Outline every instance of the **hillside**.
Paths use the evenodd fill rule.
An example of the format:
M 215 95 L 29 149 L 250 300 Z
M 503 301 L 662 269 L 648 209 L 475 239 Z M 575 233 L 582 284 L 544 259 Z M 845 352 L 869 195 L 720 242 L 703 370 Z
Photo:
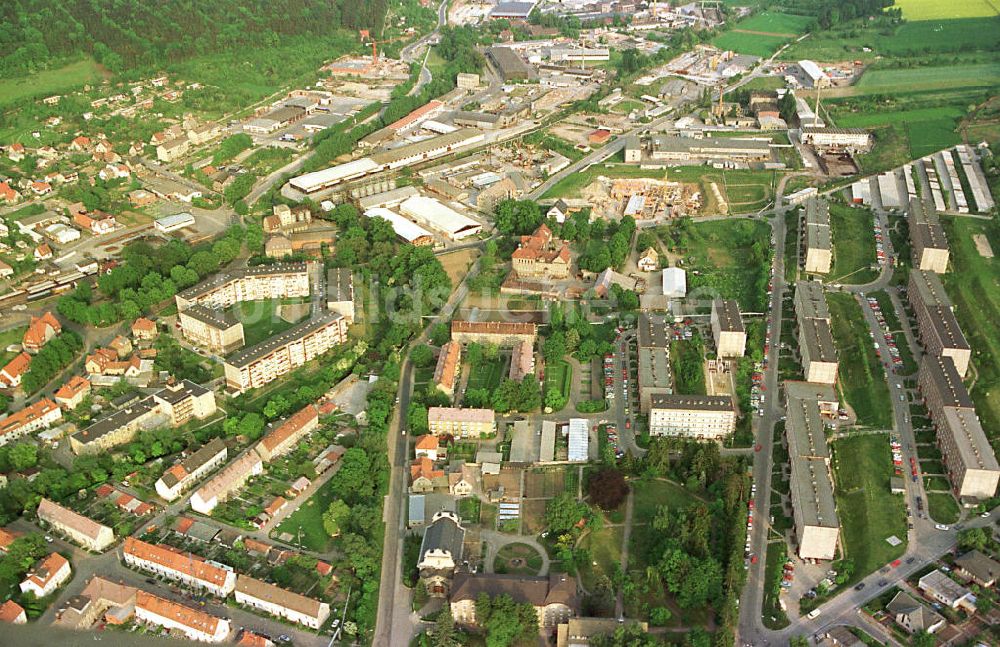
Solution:
M 389 0 L 173 0 L 169 2 L 149 2 L 145 0 L 6 0 L 0 4 L 0 77 L 16 77 L 59 66 L 69 60 L 88 55 L 115 72 L 175 63 L 200 55 L 250 48 L 274 47 L 290 36 L 328 36 L 340 27 L 381 29 Z

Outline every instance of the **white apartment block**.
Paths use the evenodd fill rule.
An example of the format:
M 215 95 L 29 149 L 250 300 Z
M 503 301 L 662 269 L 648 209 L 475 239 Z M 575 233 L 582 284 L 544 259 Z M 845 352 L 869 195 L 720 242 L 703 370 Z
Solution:
M 265 265 L 250 267 L 219 274 L 179 293 L 175 298 L 178 310 L 182 311 L 195 304 L 199 304 L 213 309 L 223 309 L 244 301 L 293 298 L 310 296 L 310 285 L 308 264 L 303 262 L 292 262 L 272 265 Z
M 736 421 L 736 411 L 731 396 L 705 396 L 666 394 L 652 394 L 649 415 L 649 432 L 651 436 L 679 436 L 694 439 L 719 440 L 734 432 Z
M 745 354 L 746 340 L 746 334 L 738 304 L 735 300 L 727 300 L 717 299 L 713 301 L 710 320 L 718 357 L 741 357 Z
M 495 412 L 490 409 L 464 409 L 452 407 L 429 407 L 428 412 L 428 421 L 430 433 L 435 436 L 450 435 L 457 437 L 478 437 L 482 435 L 492 435 L 495 431 Z

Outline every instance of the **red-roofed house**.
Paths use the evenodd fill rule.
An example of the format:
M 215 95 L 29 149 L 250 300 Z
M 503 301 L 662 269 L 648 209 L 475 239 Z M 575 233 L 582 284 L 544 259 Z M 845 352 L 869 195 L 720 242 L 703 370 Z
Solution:
M 42 182 L 36 181 L 31 183 L 30 188 L 36 195 L 41 196 L 48 194 L 52 191 L 52 186 L 47 182 Z
M 21 194 L 10 186 L 7 182 L 0 182 L 0 200 L 9 203 L 13 203 L 17 201 L 21 198 Z
M 25 580 L 20 583 L 20 590 L 25 593 L 31 591 L 39 598 L 49 595 L 70 578 L 71 572 L 70 564 L 66 559 L 57 553 L 51 553 L 37 565 L 33 570 L 29 572 Z
M 611 132 L 606 129 L 596 129 L 588 134 L 588 143 L 592 145 L 602 145 L 608 142 L 611 137 Z
M 191 553 L 186 553 L 169 546 L 152 544 L 128 536 L 123 546 L 123 556 L 126 564 L 192 586 L 204 589 L 216 596 L 225 598 L 236 588 L 236 574 L 213 565 Z
M 417 493 L 431 492 L 435 487 L 447 487 L 447 478 L 444 470 L 435 470 L 433 466 L 433 461 L 427 457 L 421 457 L 412 463 L 410 468 L 411 476 L 411 491 Z
M 23 160 L 25 155 L 25 147 L 19 143 L 12 143 L 7 149 L 7 153 L 9 160 L 17 162 Z
M 244 630 L 240 638 L 236 644 L 242 647 L 274 647 L 275 643 L 268 639 L 262 636 L 249 631 Z
M 440 444 L 439 438 L 431 434 L 427 434 L 419 437 L 415 445 L 415 457 L 419 458 L 423 456 L 428 458 L 432 461 L 438 460 Z
M 20 533 L 9 531 L 3 528 L 0 528 L 0 552 L 6 553 L 9 547 L 13 542 L 16 539 L 20 536 Z
M 313 405 L 308 405 L 290 417 L 283 423 L 263 437 L 256 447 L 256 451 L 264 461 L 269 461 L 291 450 L 298 441 L 318 426 L 319 417 L 317 408 Z
M 33 254 L 36 261 L 39 261 L 51 259 L 53 256 L 53 252 L 50 246 L 46 243 L 42 243 L 42 244 L 36 247 Z
M 49 341 L 61 332 L 62 328 L 60 323 L 50 311 L 48 311 L 40 317 L 32 317 L 28 328 L 23 336 L 22 343 L 25 350 L 30 353 L 36 353 Z
M 156 337 L 157 331 L 156 324 L 152 320 L 145 318 L 139 318 L 132 324 L 131 329 L 132 334 L 135 339 L 143 341 L 148 341 L 152 340 Z
M 182 634 L 189 640 L 204 642 L 219 643 L 227 638 L 231 630 L 230 624 L 227 619 L 216 617 L 140 590 L 136 593 L 135 610 L 136 619 L 142 622 L 164 627 L 171 633 L 177 632 Z
M 44 398 L 0 420 L 0 446 L 4 445 L 31 432 L 48 427 L 62 418 L 62 410 L 50 399 Z
M 96 211 L 92 213 L 85 212 L 78 212 L 73 215 L 74 223 L 96 235 L 106 234 L 114 231 L 117 226 L 117 222 L 114 216 L 100 211 Z
M 27 620 L 25 611 L 22 607 L 12 600 L 8 600 L 0 606 L 0 622 L 5 622 L 11 624 L 26 624 Z
M 55 393 L 54 398 L 59 405 L 68 410 L 72 410 L 76 408 L 91 391 L 91 384 L 87 379 L 80 376 L 74 376 Z
M 91 143 L 90 138 L 83 136 L 78 136 L 72 140 L 68 148 L 73 151 L 82 151 L 90 147 Z
M 512 253 L 512 268 L 518 277 L 536 279 L 565 279 L 569 277 L 571 260 L 568 242 L 553 238 L 552 231 L 543 223 L 531 236 L 522 236 L 519 247 Z
M 27 352 L 22 352 L 13 359 L 0 370 L 0 382 L 10 388 L 15 388 L 20 385 L 22 377 L 27 371 L 30 366 L 31 361 L 31 357 Z

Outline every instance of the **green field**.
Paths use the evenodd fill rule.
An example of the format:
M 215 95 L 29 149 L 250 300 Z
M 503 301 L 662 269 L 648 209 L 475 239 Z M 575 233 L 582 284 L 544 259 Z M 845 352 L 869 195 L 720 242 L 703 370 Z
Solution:
M 1000 62 L 988 62 L 951 66 L 938 66 L 901 69 L 877 69 L 865 72 L 854 88 L 856 94 L 888 94 L 900 92 L 934 91 L 940 90 L 979 87 L 990 87 L 1000 84 Z
M 623 526 L 606 526 L 598 530 L 590 532 L 581 541 L 579 546 L 589 552 L 590 560 L 580 567 L 580 574 L 585 588 L 593 590 L 600 576 L 612 577 L 620 563 L 623 532 Z
M 949 242 L 952 271 L 942 276 L 961 327 L 973 351 L 976 380 L 970 391 L 985 430 L 995 448 L 999 447 L 1000 417 L 1000 267 L 996 258 L 991 259 L 980 256 L 973 241 L 973 235 L 986 234 L 995 252 L 1000 251 L 1000 238 L 995 224 L 964 218 L 943 218 L 943 222 Z
M 865 576 L 903 554 L 906 549 L 907 532 L 903 498 L 890 493 L 889 480 L 893 472 L 888 438 L 883 433 L 845 438 L 831 442 L 833 453 L 833 469 L 838 516 L 841 526 L 842 549 L 847 558 L 854 560 L 855 570 L 850 583 Z M 904 542 L 895 547 L 889 545 L 885 540 L 892 534 Z
M 275 301 L 246 301 L 234 306 L 233 313 L 243 324 L 245 341 L 245 346 L 252 346 L 289 329 L 294 326 L 296 322 L 290 322 L 283 319 L 278 315 L 279 302 Z
M 721 34 L 712 40 L 712 44 L 721 49 L 735 51 L 739 53 L 766 57 L 771 55 L 785 43 L 805 32 L 812 18 L 775 12 L 765 11 L 738 23 L 730 30 Z
M 323 526 L 322 516 L 336 497 L 329 481 L 314 493 L 309 499 L 273 530 L 275 537 L 285 532 L 294 536 L 293 543 L 301 542 L 304 547 L 315 552 L 327 552 L 333 544 L 333 540 Z
M 942 20 L 996 16 L 998 12 L 993 3 L 988 0 L 896 0 L 893 6 L 901 9 L 905 20 L 912 21 L 921 21 Z
M 960 517 L 960 510 L 957 502 L 950 492 L 927 492 L 928 513 L 932 520 L 938 523 L 949 524 L 957 522 Z
M 501 353 L 497 360 L 493 361 L 483 361 L 471 366 L 467 385 L 467 389 L 486 389 L 491 392 L 495 389 L 500 386 L 501 381 L 508 376 L 510 364 L 510 355 Z
M 26 78 L 0 79 L 0 106 L 10 105 L 28 97 L 43 96 L 64 92 L 81 87 L 98 79 L 100 75 L 100 68 L 93 59 L 88 58 L 57 69 L 38 72 Z
M 842 114 L 834 113 L 838 127 L 857 128 L 876 128 L 891 125 L 898 133 L 902 132 L 905 136 L 910 158 L 917 158 L 943 149 L 961 142 L 961 136 L 956 130 L 958 123 L 967 114 L 964 108 L 955 105 L 929 108 L 919 108 L 886 112 L 854 113 Z
M 844 397 L 854 410 L 858 425 L 887 430 L 892 424 L 889 392 L 884 370 L 875 354 L 869 335 L 869 330 L 863 318 L 860 306 L 852 294 L 840 293 L 828 293 L 827 297 L 832 323 L 832 331 L 839 358 L 838 381 Z
M 553 390 L 561 393 L 564 399 L 568 402 L 572 385 L 572 367 L 564 359 L 547 365 L 545 371 L 545 376 L 544 393 Z
M 873 230 L 873 216 L 869 210 L 847 206 L 833 202 L 830 206 L 830 214 L 834 262 L 828 275 L 830 283 L 861 284 L 870 282 L 878 277 L 878 270 L 870 268 L 876 264 L 876 251 Z

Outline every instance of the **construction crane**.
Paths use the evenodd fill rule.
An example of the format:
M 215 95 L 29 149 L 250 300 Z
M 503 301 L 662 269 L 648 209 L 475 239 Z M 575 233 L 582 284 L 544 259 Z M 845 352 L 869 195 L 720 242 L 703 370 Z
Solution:
M 371 38 L 369 30 L 359 30 L 359 35 L 364 45 L 366 46 L 370 45 L 372 47 L 373 65 L 377 64 L 378 60 L 378 56 L 377 45 L 392 42 L 388 40 L 378 40 Z

